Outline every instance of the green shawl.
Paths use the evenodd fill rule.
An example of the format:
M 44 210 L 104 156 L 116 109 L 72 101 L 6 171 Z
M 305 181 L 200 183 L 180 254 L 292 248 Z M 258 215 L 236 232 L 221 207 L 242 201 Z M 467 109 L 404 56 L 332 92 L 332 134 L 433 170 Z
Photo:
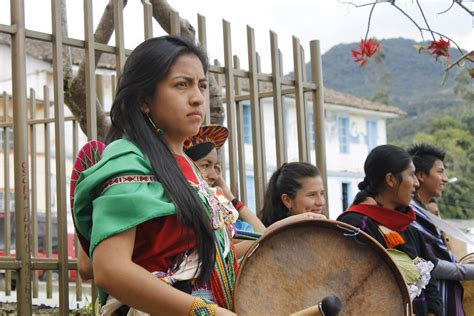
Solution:
M 90 241 L 89 255 L 91 257 L 96 246 L 102 241 L 110 237 L 154 218 L 175 214 L 175 206 L 167 196 L 163 187 L 159 182 L 139 182 L 114 184 L 102 193 L 102 186 L 106 181 L 116 177 L 128 175 L 153 175 L 149 161 L 135 145 L 127 140 L 122 139 L 113 142 L 105 148 L 101 160 L 80 175 L 75 191 L 74 206 L 74 218 L 78 232 Z

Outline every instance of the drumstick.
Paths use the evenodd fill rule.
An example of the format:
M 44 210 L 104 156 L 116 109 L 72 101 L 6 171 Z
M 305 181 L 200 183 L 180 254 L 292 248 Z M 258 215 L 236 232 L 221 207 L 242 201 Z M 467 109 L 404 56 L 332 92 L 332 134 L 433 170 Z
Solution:
M 326 297 L 320 302 L 316 305 L 297 312 L 290 315 L 292 316 L 337 316 L 342 308 L 342 304 L 339 298 L 335 295 L 331 295 Z

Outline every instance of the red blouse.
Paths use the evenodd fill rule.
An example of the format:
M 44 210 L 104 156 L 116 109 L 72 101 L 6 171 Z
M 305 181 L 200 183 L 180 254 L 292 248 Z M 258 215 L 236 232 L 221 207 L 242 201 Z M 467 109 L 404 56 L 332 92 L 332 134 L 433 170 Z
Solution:
M 159 271 L 166 272 L 171 265 L 176 256 L 196 247 L 196 240 L 194 231 L 190 228 L 183 225 L 179 222 L 176 215 L 170 215 L 147 221 L 137 226 L 134 249 L 132 257 L 133 262 L 145 268 L 150 272 Z M 175 155 L 176 160 L 186 178 L 194 183 L 199 182 L 194 172 L 192 167 L 184 156 Z

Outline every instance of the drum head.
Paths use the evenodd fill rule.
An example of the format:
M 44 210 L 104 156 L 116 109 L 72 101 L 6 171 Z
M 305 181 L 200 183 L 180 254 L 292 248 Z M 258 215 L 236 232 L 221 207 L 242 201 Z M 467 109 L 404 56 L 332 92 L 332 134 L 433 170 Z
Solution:
M 332 294 L 338 296 L 343 304 L 341 315 L 406 315 L 411 308 L 408 290 L 400 272 L 383 247 L 369 236 L 348 224 L 327 220 L 300 220 L 278 228 L 256 241 L 246 254 L 241 265 L 234 292 L 234 300 L 235 312 L 239 315 L 288 315 L 315 305 L 324 298 Z

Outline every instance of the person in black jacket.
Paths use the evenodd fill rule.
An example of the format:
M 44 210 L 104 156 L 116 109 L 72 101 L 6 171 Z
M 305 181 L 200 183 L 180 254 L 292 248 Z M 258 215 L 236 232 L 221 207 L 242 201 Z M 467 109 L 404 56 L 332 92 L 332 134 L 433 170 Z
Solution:
M 386 249 L 396 249 L 405 253 L 412 259 L 419 257 L 431 262 L 436 266 L 438 260 L 426 246 L 422 235 L 410 225 L 416 218 L 414 211 L 409 207 L 411 201 L 419 184 L 415 174 L 415 168 L 409 154 L 404 150 L 398 147 L 390 145 L 383 145 L 375 148 L 370 152 L 364 164 L 365 178 L 359 185 L 360 192 L 356 195 L 353 205 L 340 215 L 338 220 L 352 225 L 359 228 L 373 237 Z M 432 278 L 425 288 L 413 302 L 413 312 L 417 315 L 443 315 L 442 301 L 436 286 L 436 280 Z

